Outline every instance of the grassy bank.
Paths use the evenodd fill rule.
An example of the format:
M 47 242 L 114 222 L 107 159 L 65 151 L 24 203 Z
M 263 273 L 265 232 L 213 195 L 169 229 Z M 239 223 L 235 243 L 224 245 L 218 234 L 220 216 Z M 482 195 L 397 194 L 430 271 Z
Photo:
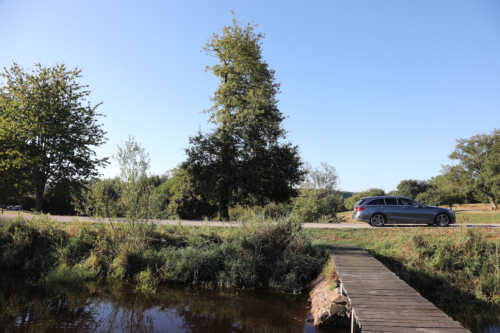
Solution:
M 144 223 L 56 223 L 47 216 L 39 216 L 27 222 L 21 217 L 15 220 L 0 222 L 0 269 L 13 274 L 19 274 L 34 283 L 67 283 L 100 277 L 108 277 L 134 281 L 140 290 L 153 290 L 158 283 L 166 282 L 204 285 L 210 287 L 222 286 L 243 288 L 250 287 L 261 287 L 290 292 L 300 292 L 319 271 L 328 257 L 325 247 L 311 243 L 301 229 L 299 224 L 283 221 L 276 223 L 248 224 L 242 227 L 230 228 L 163 226 Z
M 368 251 L 409 284 L 423 294 L 435 299 L 456 301 L 477 299 L 491 303 L 500 303 L 500 252 L 499 235 L 495 229 L 475 228 L 392 228 L 390 229 L 358 229 L 320 230 L 310 229 L 305 231 L 313 238 L 334 244 L 345 244 L 354 243 Z

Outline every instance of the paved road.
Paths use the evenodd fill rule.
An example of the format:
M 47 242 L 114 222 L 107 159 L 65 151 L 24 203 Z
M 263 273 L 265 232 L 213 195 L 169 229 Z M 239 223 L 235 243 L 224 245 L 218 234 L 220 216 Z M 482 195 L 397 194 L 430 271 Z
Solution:
M 242 225 L 245 222 L 231 222 L 203 221 L 181 220 L 152 220 L 153 223 L 168 225 L 178 225 L 180 224 L 186 226 L 204 226 L 206 225 L 218 227 L 233 227 Z M 305 228 L 341 229 L 354 228 L 354 229 L 371 228 L 375 228 L 367 223 L 304 223 L 301 225 Z M 51 218 L 58 222 L 71 222 L 75 221 L 88 222 L 96 222 L 96 219 L 87 217 L 65 216 L 58 216 L 52 215 Z M 389 224 L 383 227 L 389 228 L 408 227 L 425 227 L 428 225 L 406 225 L 408 224 L 400 225 Z M 470 224 L 466 227 L 500 227 L 500 224 Z M 5 214 L 0 215 L 0 219 L 16 218 L 17 214 Z M 26 214 L 25 218 L 30 219 L 36 215 Z M 456 224 L 450 226 L 455 227 L 461 226 Z

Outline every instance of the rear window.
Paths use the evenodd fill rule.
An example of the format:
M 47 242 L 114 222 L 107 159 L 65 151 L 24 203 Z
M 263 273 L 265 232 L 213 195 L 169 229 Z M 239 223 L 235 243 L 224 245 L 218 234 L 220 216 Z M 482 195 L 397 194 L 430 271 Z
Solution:
M 385 201 L 386 201 L 386 205 L 398 205 L 396 198 L 386 198 Z
M 358 201 L 355 205 L 355 206 L 359 206 L 360 205 L 366 201 L 365 199 L 362 199 Z
M 380 200 L 381 199 L 375 199 L 370 201 L 365 205 L 378 205 Z

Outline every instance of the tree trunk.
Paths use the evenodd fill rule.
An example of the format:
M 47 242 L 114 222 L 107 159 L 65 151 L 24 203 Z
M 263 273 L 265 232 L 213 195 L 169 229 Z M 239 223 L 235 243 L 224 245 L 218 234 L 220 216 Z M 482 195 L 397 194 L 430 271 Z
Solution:
M 37 212 L 41 212 L 42 210 L 42 204 L 45 186 L 45 185 L 44 181 L 42 184 L 36 184 L 35 187 L 35 194 L 36 198 L 35 205 L 35 211 Z
M 498 210 L 498 207 L 495 201 L 495 197 L 488 195 L 488 199 L 491 205 L 491 210 L 496 210 L 494 211 Z
M 227 200 L 221 200 L 219 203 L 219 208 L 218 206 L 219 213 L 219 217 L 221 221 L 229 221 L 229 214 L 228 205 L 226 201 Z

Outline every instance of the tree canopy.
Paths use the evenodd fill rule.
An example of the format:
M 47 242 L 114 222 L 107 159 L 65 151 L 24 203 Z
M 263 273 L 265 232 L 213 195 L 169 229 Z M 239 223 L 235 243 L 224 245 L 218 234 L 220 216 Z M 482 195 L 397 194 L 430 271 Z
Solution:
M 16 175 L 14 182 L 29 184 L 36 194 L 36 211 L 41 211 L 44 192 L 46 185 L 54 186 L 64 184 L 68 186 L 79 185 L 81 181 L 98 175 L 97 167 L 107 165 L 107 158 L 98 159 L 91 148 L 99 146 L 105 142 L 104 132 L 97 120 L 101 114 L 95 112 L 100 103 L 93 106 L 85 98 L 90 95 L 86 85 L 80 85 L 76 80 L 81 77 L 81 69 L 67 70 L 63 63 L 59 63 L 52 67 L 44 67 L 39 64 L 35 64 L 35 70 L 27 71 L 15 63 L 9 69 L 5 68 L 0 76 L 7 80 L 0 88 L 0 174 Z
M 462 171 L 461 176 L 458 178 L 462 187 L 466 190 L 470 190 L 482 193 L 487 196 L 493 210 L 498 210 L 498 202 L 500 198 L 500 130 L 495 128 L 490 135 L 484 133 L 473 136 L 468 139 L 459 139 L 454 152 L 449 155 L 450 159 L 458 161 Z
M 213 34 L 203 49 L 218 60 L 216 64 L 206 69 L 220 79 L 220 85 L 211 98 L 213 106 L 205 112 L 210 114 L 210 121 L 217 126 L 211 133 L 202 133 L 190 138 L 190 146 L 186 151 L 188 157 L 183 166 L 193 178 L 194 191 L 218 205 L 220 218 L 224 220 L 229 219 L 228 209 L 230 205 L 240 204 L 249 205 L 263 205 L 271 201 L 280 202 L 297 195 L 295 187 L 302 181 L 304 174 L 298 152 L 298 147 L 282 141 L 286 138 L 286 132 L 282 126 L 283 116 L 278 108 L 276 96 L 279 92 L 280 84 L 275 82 L 274 72 L 262 58 L 260 42 L 264 35 L 254 31 L 256 24 L 244 25 L 233 18 L 233 25 L 222 27 L 222 34 Z
M 396 194 L 398 195 L 407 196 L 407 197 L 415 199 L 419 194 L 424 192 L 430 187 L 428 183 L 425 181 L 420 180 L 406 179 L 408 180 L 403 180 L 397 185 L 397 189 Z
M 467 194 L 459 184 L 463 169 L 459 166 L 450 167 L 445 165 L 441 171 L 442 174 L 432 178 L 427 181 L 426 191 L 419 193 L 415 199 L 418 201 L 427 205 L 437 206 L 446 205 L 452 208 L 454 204 L 463 204 L 467 198 Z

